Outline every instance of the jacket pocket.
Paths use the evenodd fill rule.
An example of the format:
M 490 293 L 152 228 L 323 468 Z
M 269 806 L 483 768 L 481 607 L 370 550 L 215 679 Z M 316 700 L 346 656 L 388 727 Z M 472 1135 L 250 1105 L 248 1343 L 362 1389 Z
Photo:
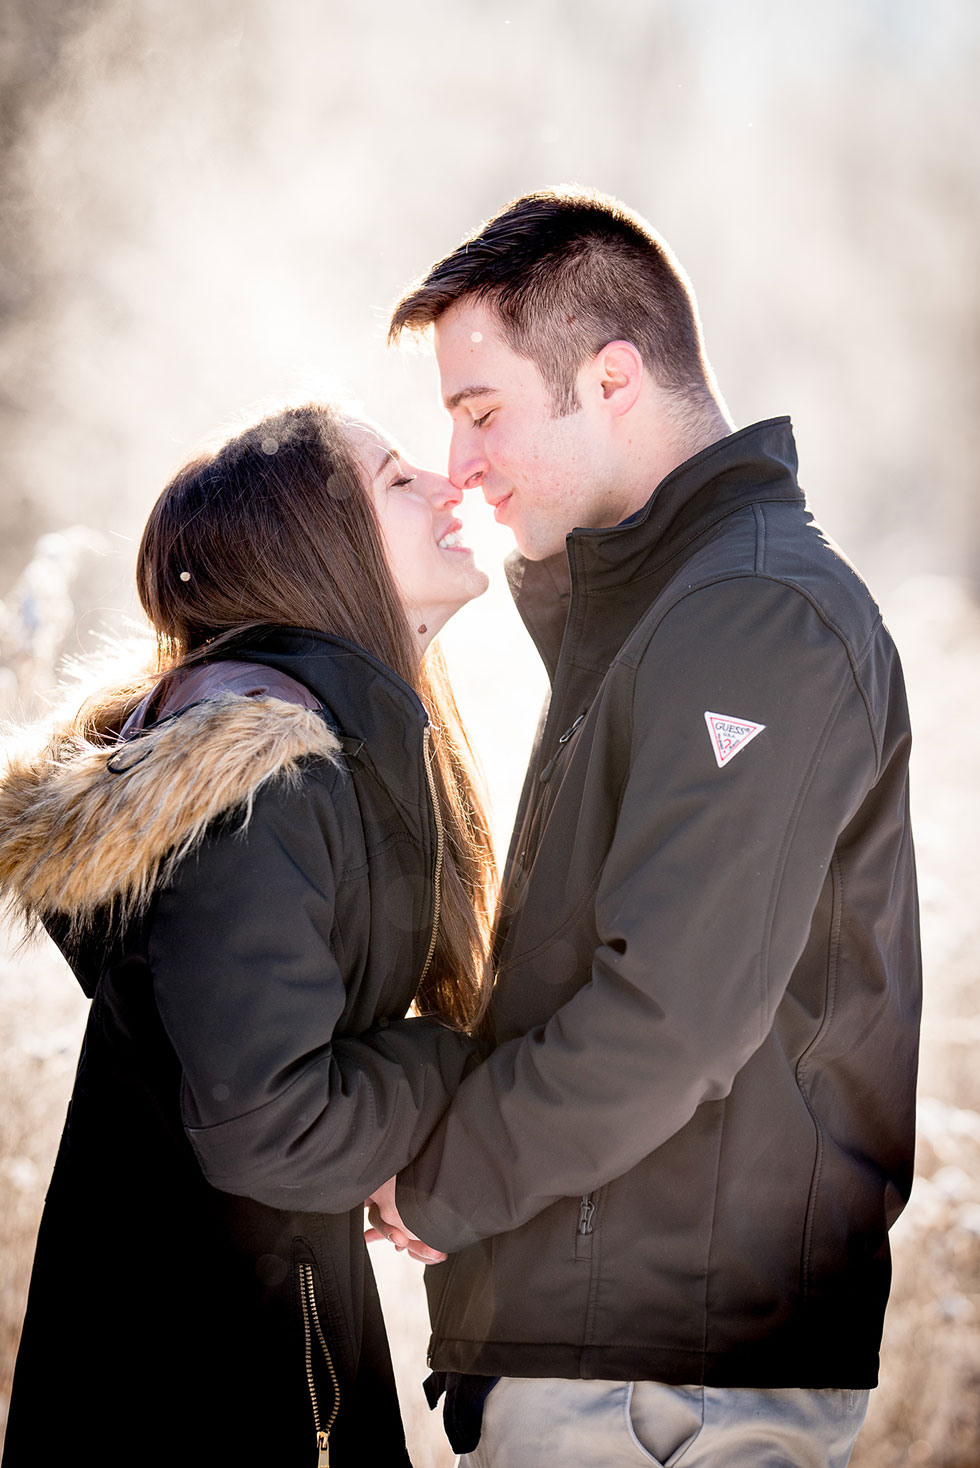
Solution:
M 340 1404 L 340 1386 L 334 1362 L 324 1331 L 321 1312 L 316 1293 L 316 1272 L 313 1262 L 300 1258 L 295 1264 L 296 1284 L 303 1329 L 305 1370 L 311 1405 L 317 1452 L 317 1468 L 329 1468 L 329 1436 L 338 1415 Z

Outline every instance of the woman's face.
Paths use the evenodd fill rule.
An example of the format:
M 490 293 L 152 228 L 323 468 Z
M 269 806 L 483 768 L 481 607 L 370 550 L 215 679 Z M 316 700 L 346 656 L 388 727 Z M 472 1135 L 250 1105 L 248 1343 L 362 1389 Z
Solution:
M 463 496 L 448 479 L 412 464 L 383 431 L 368 423 L 351 423 L 347 431 L 382 528 L 388 563 L 413 629 L 423 649 L 456 610 L 487 589 L 489 578 L 475 564 L 473 553 L 460 539 L 462 524 L 453 512 Z

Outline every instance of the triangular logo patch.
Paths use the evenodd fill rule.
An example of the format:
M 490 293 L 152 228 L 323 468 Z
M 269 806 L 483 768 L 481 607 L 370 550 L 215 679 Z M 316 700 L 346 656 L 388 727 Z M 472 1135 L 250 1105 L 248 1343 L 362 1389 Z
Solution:
M 758 734 L 767 726 L 751 721 L 706 711 L 704 715 L 717 764 L 720 768 L 726 764 Z

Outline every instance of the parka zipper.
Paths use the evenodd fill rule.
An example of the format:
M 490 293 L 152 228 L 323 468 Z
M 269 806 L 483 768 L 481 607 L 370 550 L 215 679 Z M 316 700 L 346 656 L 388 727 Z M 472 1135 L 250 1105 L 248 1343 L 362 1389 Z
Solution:
M 592 1251 L 592 1237 L 594 1230 L 594 1220 L 597 1206 L 594 1200 L 595 1194 L 589 1193 L 581 1197 L 576 1232 L 574 1255 L 575 1259 L 590 1258 Z
M 304 1334 L 305 1366 L 316 1434 L 318 1451 L 317 1468 L 329 1468 L 329 1436 L 339 1411 L 339 1383 L 329 1350 L 322 1329 L 315 1297 L 312 1265 L 301 1261 L 298 1265 Z M 330 1376 L 334 1394 L 333 1407 L 326 1424 L 322 1426 L 313 1368 L 313 1337 L 315 1333 Z
M 436 857 L 433 881 L 433 914 L 431 935 L 428 950 L 419 982 L 425 979 L 431 965 L 437 941 L 441 908 L 441 880 L 444 852 L 444 832 L 436 784 L 434 777 L 430 747 L 431 728 L 427 724 L 423 733 L 423 757 L 436 828 Z

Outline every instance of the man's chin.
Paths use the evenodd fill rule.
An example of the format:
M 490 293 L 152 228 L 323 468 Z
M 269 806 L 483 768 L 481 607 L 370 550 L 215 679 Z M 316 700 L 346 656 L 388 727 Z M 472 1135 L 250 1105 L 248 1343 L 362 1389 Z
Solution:
M 509 530 L 515 541 L 517 552 L 526 560 L 536 562 L 545 560 L 564 552 L 566 531 L 543 525 L 536 527 L 519 523 L 506 524 L 505 528 Z
M 521 538 L 515 536 L 517 550 L 525 560 L 535 562 L 544 561 L 564 551 L 564 537 L 558 545 L 551 544 L 543 546 L 541 542 L 533 542 L 529 544 L 522 543 Z

